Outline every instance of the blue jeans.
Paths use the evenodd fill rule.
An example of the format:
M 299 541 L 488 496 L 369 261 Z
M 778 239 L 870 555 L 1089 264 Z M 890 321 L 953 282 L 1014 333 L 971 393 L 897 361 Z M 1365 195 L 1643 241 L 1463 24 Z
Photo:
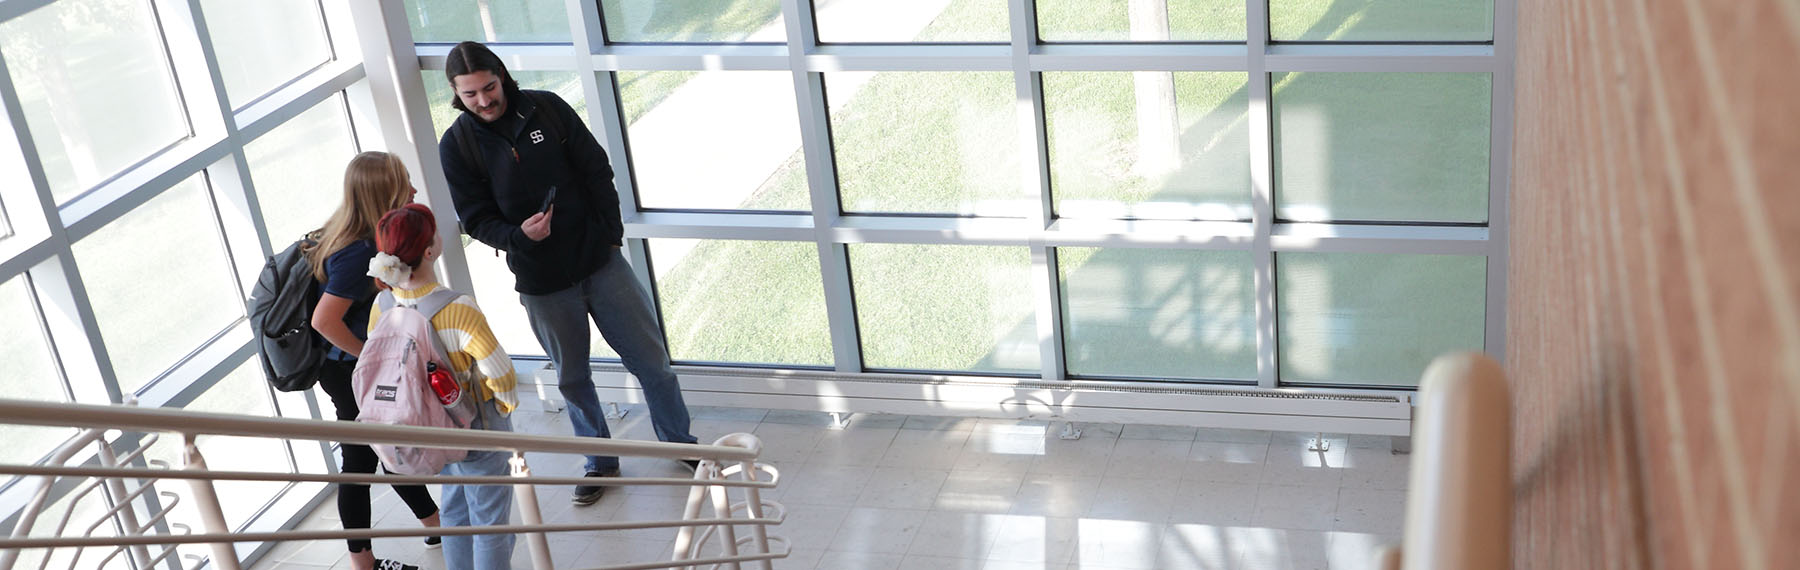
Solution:
M 508 524 L 513 492 L 511 485 L 446 485 L 442 487 L 441 524 L 445 526 L 480 526 Z M 445 570 L 509 570 L 515 539 L 514 534 L 490 534 L 471 536 L 443 536 Z M 440 474 L 454 476 L 475 476 L 508 475 L 510 453 L 501 451 L 471 451 L 466 460 L 447 465 Z M 482 418 L 487 425 L 476 428 L 511 432 L 510 419 L 500 415 L 491 401 L 482 403 Z
M 567 402 L 576 436 L 610 438 L 591 375 L 589 330 L 586 323 L 590 317 L 608 345 L 620 355 L 626 369 L 637 378 L 642 387 L 656 435 L 663 442 L 694 443 L 698 441 L 690 432 L 690 418 L 653 312 L 649 295 L 632 274 L 631 268 L 617 249 L 611 250 L 608 262 L 572 287 L 545 295 L 520 295 L 534 333 L 556 367 L 560 391 Z M 588 456 L 587 471 L 605 471 L 619 468 L 617 456 Z

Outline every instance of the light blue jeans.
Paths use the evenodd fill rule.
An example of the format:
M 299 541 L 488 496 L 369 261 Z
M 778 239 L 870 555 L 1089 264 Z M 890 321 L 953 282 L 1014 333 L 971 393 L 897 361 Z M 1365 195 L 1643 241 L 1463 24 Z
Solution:
M 447 485 L 443 486 L 440 509 L 441 524 L 447 527 L 501 525 L 508 525 L 513 493 L 511 485 Z M 443 536 L 444 563 L 447 570 L 509 570 L 515 541 L 514 534 L 489 534 L 472 536 Z M 447 465 L 440 474 L 452 476 L 475 476 L 510 475 L 508 451 L 471 451 L 465 460 Z M 482 418 L 488 424 L 484 429 L 499 431 L 512 431 L 509 418 L 500 415 L 491 401 L 482 403 Z
M 552 361 L 558 373 L 559 390 L 567 401 L 574 430 L 577 436 L 611 438 L 589 368 L 590 338 L 587 322 L 590 317 L 605 341 L 620 355 L 624 366 L 641 383 L 656 436 L 663 442 L 694 443 L 698 440 L 690 432 L 691 420 L 654 314 L 649 295 L 632 274 L 630 266 L 617 249 L 611 250 L 608 263 L 570 288 L 544 295 L 520 295 L 534 333 Z M 588 456 L 587 471 L 605 471 L 619 468 L 617 456 Z

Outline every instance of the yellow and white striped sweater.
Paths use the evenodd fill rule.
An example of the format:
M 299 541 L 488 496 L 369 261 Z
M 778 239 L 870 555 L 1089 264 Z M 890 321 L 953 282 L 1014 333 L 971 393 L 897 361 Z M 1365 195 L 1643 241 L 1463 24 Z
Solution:
M 430 320 L 448 354 L 448 358 L 458 378 L 470 379 L 470 385 L 481 387 L 476 391 L 479 401 L 494 400 L 499 411 L 508 415 L 518 406 L 516 393 L 517 379 L 509 357 L 498 342 L 473 298 L 465 294 L 458 297 Z M 410 305 L 441 287 L 433 283 L 420 288 L 409 290 L 397 288 L 390 289 L 397 301 L 404 305 Z M 379 319 L 381 311 L 378 303 L 371 307 L 369 326 L 371 332 Z

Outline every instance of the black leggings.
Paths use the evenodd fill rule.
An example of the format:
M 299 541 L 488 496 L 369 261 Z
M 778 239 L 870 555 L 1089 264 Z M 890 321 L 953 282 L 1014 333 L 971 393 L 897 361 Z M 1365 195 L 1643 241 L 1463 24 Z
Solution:
M 351 383 L 354 361 L 327 361 L 325 373 L 319 383 L 334 405 L 337 419 L 343 421 L 355 421 L 359 411 Z M 364 484 L 340 483 L 338 487 L 337 507 L 344 529 L 371 528 L 370 492 L 369 486 Z M 341 472 L 373 474 L 379 465 L 379 458 L 367 444 L 340 444 L 342 455 Z M 393 489 L 408 506 L 416 518 L 424 519 L 437 513 L 438 508 L 424 485 L 394 485 Z M 348 539 L 349 552 L 361 552 L 371 549 L 371 542 L 368 538 Z

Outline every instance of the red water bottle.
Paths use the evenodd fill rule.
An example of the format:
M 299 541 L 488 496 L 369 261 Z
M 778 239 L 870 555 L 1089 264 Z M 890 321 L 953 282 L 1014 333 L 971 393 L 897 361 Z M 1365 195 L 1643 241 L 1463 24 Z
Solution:
M 436 363 L 427 361 L 427 370 L 430 385 L 442 404 L 447 407 L 453 407 L 461 397 L 461 391 L 460 387 L 451 375 L 445 370 L 439 368 Z
M 455 378 L 448 371 L 437 366 L 436 362 L 428 361 L 427 365 L 428 381 L 434 393 L 459 427 L 469 427 L 476 413 L 472 398 L 463 398 L 463 391 Z

